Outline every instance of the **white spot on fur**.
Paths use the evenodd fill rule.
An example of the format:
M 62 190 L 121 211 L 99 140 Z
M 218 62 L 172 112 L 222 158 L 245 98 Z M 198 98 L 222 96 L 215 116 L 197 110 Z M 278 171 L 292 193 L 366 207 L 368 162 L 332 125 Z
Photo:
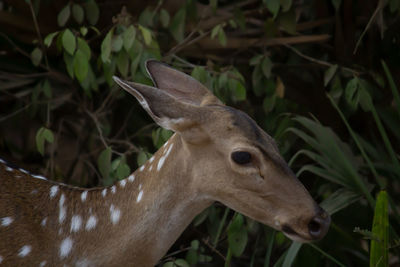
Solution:
M 5 169 L 6 169 L 6 171 L 12 172 L 13 170 L 13 168 L 7 166 Z
M 62 194 L 59 201 L 59 223 L 61 223 L 65 220 L 66 214 L 66 207 L 64 206 L 65 198 L 64 194 Z
M 124 188 L 126 184 L 126 180 L 121 180 L 119 183 L 122 188 Z
M 3 217 L 1 220 L 1 225 L 5 227 L 10 225 L 13 221 L 13 218 L 9 217 Z
M 171 144 L 165 152 L 165 155 L 162 156 L 159 161 L 157 165 L 157 171 L 159 171 L 163 165 L 168 156 L 172 149 L 174 144 L 172 142 Z
M 116 192 L 116 186 L 115 185 L 111 187 L 111 191 L 114 195 Z
M 24 257 L 28 255 L 31 251 L 32 250 L 31 246 L 27 245 L 25 245 L 19 250 L 18 255 L 20 257 Z
M 6 164 L 4 163 L 6 162 L 2 159 L 0 159 L 0 163 Z
M 114 207 L 114 205 L 111 205 L 110 208 L 110 217 L 113 224 L 119 223 L 118 222 L 120 219 L 121 211 L 117 208 Z
M 0 264 L 3 260 L 3 257 L 1 255 L 0 258 Z M 0 160 L 1 160 L 1 159 L 0 158 Z
M 136 179 L 135 178 L 134 174 L 131 174 L 128 178 L 129 181 L 132 182 Z
M 59 189 L 59 186 L 55 185 L 51 187 L 50 190 L 50 198 L 51 198 L 55 197 Z
M 142 184 L 139 184 L 139 185 L 138 189 L 141 190 L 142 186 Z
M 61 258 L 66 258 L 64 257 L 68 256 L 71 251 L 73 243 L 72 239 L 69 237 L 68 237 L 61 242 L 59 254 Z
M 47 221 L 47 217 L 43 219 L 41 223 L 41 226 L 44 227 L 46 225 Z
M 153 165 L 150 165 L 149 170 L 150 172 L 152 169 Z
M 137 198 L 136 202 L 140 202 L 142 198 L 143 194 L 143 190 L 141 190 L 138 195 Z
M 32 175 L 32 177 L 43 180 L 47 180 L 47 178 L 43 177 L 45 176 L 37 175 Z
M 85 202 L 85 199 L 86 201 L 88 191 L 83 191 L 81 194 L 81 201 L 84 202 Z
M 102 196 L 105 197 L 107 193 L 107 189 L 103 189 L 102 192 Z
M 24 169 L 21 168 L 18 170 L 26 174 L 29 174 L 29 172 Z
M 42 261 L 39 266 L 40 267 L 44 267 L 47 263 L 47 261 Z
M 139 170 L 139 171 L 143 171 L 145 167 L 145 165 L 142 165 Z
M 85 229 L 88 231 L 95 228 L 97 224 L 97 220 L 96 216 L 92 215 L 91 215 L 87 221 L 86 224 Z
M 73 215 L 71 219 L 71 223 L 70 232 L 78 232 L 80 230 L 82 222 L 82 220 L 81 216 L 77 215 Z
M 149 163 L 152 163 L 154 160 L 154 156 L 153 156 L 149 159 Z

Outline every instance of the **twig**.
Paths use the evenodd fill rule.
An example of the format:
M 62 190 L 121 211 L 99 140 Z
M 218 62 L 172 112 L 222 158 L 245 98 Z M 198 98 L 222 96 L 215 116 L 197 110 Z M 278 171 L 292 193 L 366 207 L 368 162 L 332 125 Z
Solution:
M 17 110 L 14 112 L 3 117 L 0 117 L 0 122 L 2 122 L 16 115 L 30 107 L 33 104 L 31 103 L 28 104 L 22 108 Z
M 298 55 L 303 58 L 309 61 L 323 66 L 330 67 L 334 65 L 335 64 L 329 63 L 329 62 L 313 58 L 302 53 L 298 50 L 290 45 L 284 44 L 284 46 L 291 50 Z M 349 72 L 357 76 L 358 76 L 363 73 L 362 72 L 346 67 L 341 67 L 342 70 Z
M 225 261 L 226 261 L 226 259 L 224 255 L 215 248 L 209 243 L 209 239 L 202 239 L 202 242 L 214 252 L 218 255 Z
M 29 0 L 29 5 L 33 20 L 34 24 L 38 37 L 39 43 L 42 49 L 45 61 L 46 67 L 48 70 L 49 68 L 49 66 L 46 51 L 43 41 L 40 31 L 36 16 L 33 8 L 31 0 Z
M 87 110 L 85 110 L 87 114 L 91 117 L 94 122 L 99 133 L 100 140 L 101 140 L 103 144 L 106 148 L 108 147 L 107 143 L 104 138 L 100 125 L 100 124 L 97 117 L 94 114 Z
M 373 14 L 367 24 L 364 30 L 360 36 L 358 40 L 354 49 L 353 54 L 357 54 L 356 53 L 361 42 L 364 36 L 370 27 L 372 23 L 375 19 L 379 12 L 380 11 L 381 11 L 384 6 L 385 2 L 384 0 L 379 0 L 379 1 L 375 10 Z

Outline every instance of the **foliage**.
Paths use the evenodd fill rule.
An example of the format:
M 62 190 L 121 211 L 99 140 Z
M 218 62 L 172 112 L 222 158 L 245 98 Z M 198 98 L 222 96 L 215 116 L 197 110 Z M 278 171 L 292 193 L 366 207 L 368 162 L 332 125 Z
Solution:
M 245 111 L 278 141 L 282 153 L 311 193 L 332 216 L 333 224 L 327 237 L 317 244 L 301 244 L 290 241 L 279 233 L 216 203 L 198 216 L 161 262 L 160 266 L 364 266 L 379 266 L 399 253 L 399 192 L 400 100 L 398 84 L 400 55 L 399 43 L 400 5 L 398 0 L 378 1 L 303 1 L 279 0 L 232 1 L 214 0 L 128 1 L 125 6 L 113 1 L 77 0 L 72 1 L 2 0 L 0 7 L 0 155 L 23 166 L 27 164 L 55 180 L 86 187 L 111 184 L 126 177 L 132 170 L 141 165 L 171 136 L 171 132 L 157 127 L 137 104 L 115 85 L 112 76 L 117 75 L 136 82 L 151 84 L 143 63 L 150 58 L 159 59 L 191 75 L 206 86 L 225 103 Z M 387 217 L 387 228 L 383 229 L 377 219 Z M 364 237 L 373 239 L 370 248 Z

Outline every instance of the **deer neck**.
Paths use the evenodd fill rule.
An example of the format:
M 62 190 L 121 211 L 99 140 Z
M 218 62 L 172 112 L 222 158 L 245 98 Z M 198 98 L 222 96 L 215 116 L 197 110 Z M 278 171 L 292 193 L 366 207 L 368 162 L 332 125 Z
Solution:
M 121 221 L 118 232 L 123 233 L 118 242 L 122 245 L 125 241 L 124 247 L 126 255 L 120 258 L 132 263 L 136 262 L 142 266 L 154 266 L 157 262 L 168 250 L 197 214 L 210 205 L 211 201 L 201 196 L 192 185 L 192 175 L 189 159 L 180 136 L 175 135 L 141 167 L 126 179 L 114 185 L 118 189 L 110 203 L 110 208 L 116 209 L 121 206 Z M 121 252 L 116 250 L 116 254 Z
M 3 264 L 26 266 L 30 265 L 45 266 L 60 266 L 64 265 L 73 266 L 154 266 L 197 214 L 210 205 L 211 201 L 201 196 L 193 184 L 191 165 L 180 136 L 175 134 L 153 157 L 127 178 L 109 187 L 92 189 L 76 188 L 47 181 L 43 177 L 30 175 L 24 170 L 11 168 L 0 164 L 0 195 L 4 197 L 0 203 L 0 256 Z M 24 238 L 15 238 L 15 234 Z

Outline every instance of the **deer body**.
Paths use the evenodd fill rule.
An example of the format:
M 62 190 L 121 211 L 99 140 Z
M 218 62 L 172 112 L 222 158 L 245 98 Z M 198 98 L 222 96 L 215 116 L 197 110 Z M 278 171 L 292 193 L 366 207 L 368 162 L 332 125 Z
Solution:
M 245 114 L 222 104 L 198 82 L 186 75 L 155 61 L 149 61 L 146 66 L 157 88 L 122 81 L 116 78 L 116 82 L 136 97 L 153 119 L 160 125 L 177 133 L 141 167 L 128 177 L 110 187 L 89 189 L 77 188 L 34 177 L 21 169 L 14 169 L 0 161 L 0 266 L 154 266 L 193 219 L 199 213 L 215 201 L 219 201 L 241 213 L 284 232 L 290 238 L 304 242 L 319 239 L 327 232 L 330 219 L 328 215 L 317 206 L 304 188 L 291 172 L 279 154 L 273 140 L 265 133 Z

